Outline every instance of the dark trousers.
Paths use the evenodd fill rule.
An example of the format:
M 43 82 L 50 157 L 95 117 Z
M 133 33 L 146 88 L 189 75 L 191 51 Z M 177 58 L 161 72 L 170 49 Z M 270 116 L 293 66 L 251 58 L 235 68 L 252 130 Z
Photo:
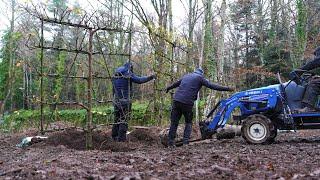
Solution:
M 316 76 L 314 77 L 312 77 L 312 78 L 309 82 L 306 88 L 306 91 L 303 98 L 302 103 L 303 103 L 307 106 L 314 107 L 316 106 L 316 103 L 318 99 L 318 95 L 320 94 L 320 77 Z
M 193 105 L 190 105 L 182 103 L 177 101 L 173 101 L 172 109 L 171 114 L 171 121 L 169 133 L 169 142 L 168 142 L 170 146 L 174 145 L 175 141 L 174 140 L 176 136 L 177 129 L 178 127 L 179 121 L 182 115 L 184 115 L 185 121 L 185 126 L 183 140 L 183 144 L 188 144 L 189 142 L 190 137 L 192 129 L 192 123 L 193 113 L 192 108 L 193 110 Z
M 128 128 L 128 122 L 130 115 L 131 108 L 131 104 L 123 104 L 118 103 L 114 104 L 114 123 L 112 129 L 112 138 L 116 141 L 126 141 L 126 135 Z

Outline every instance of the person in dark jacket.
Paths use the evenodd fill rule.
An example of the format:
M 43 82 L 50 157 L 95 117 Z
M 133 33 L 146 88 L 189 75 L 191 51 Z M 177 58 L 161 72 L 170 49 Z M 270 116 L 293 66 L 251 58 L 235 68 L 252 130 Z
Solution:
M 127 63 L 122 66 L 116 69 L 114 76 L 112 79 L 113 88 L 114 102 L 113 101 L 114 109 L 114 113 L 115 117 L 114 122 L 112 129 L 112 138 L 116 141 L 126 141 L 126 133 L 128 129 L 128 121 L 130 116 L 131 106 L 130 96 L 132 95 L 132 83 L 142 84 L 147 82 L 153 79 L 155 79 L 155 75 L 148 76 L 144 76 L 140 77 L 135 75 L 133 72 L 133 67 L 131 63 Z
M 188 144 L 190 137 L 192 129 L 192 125 L 193 111 L 192 112 L 194 102 L 197 98 L 198 93 L 202 86 L 205 86 L 211 89 L 221 91 L 232 91 L 233 89 L 229 87 L 222 86 L 217 84 L 210 83 L 207 79 L 204 78 L 202 69 L 198 68 L 194 72 L 185 75 L 179 80 L 166 88 L 167 94 L 171 89 L 179 87 L 175 93 L 173 98 L 173 102 L 171 114 L 171 122 L 169 132 L 169 138 L 168 145 L 174 148 L 175 144 L 174 138 L 175 140 L 176 133 L 181 116 L 184 115 L 185 119 L 185 126 L 183 138 L 183 144 Z
M 317 111 L 317 108 L 315 108 L 315 105 L 318 98 L 317 97 L 320 93 L 320 77 L 318 76 L 313 76 L 308 83 L 302 102 L 304 107 L 303 109 L 300 109 L 297 111 L 302 112 L 306 112 Z M 320 46 L 316 48 L 314 52 L 315 58 L 307 63 L 301 67 L 300 68 L 300 69 L 309 71 L 320 67 Z

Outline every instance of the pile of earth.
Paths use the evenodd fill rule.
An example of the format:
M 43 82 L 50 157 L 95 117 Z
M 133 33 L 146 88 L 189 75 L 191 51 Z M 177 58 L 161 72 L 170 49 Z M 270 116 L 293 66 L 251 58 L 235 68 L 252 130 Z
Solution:
M 131 151 L 145 147 L 162 147 L 167 144 L 169 128 L 150 127 L 136 126 L 131 127 L 132 130 L 127 133 L 127 142 L 117 142 L 112 139 L 111 134 L 111 127 L 100 128 L 93 131 L 92 138 L 93 150 L 109 150 L 113 152 L 126 152 Z M 82 129 L 73 127 L 67 127 L 62 128 L 50 131 L 45 134 L 48 138 L 44 140 L 36 140 L 32 141 L 32 146 L 41 146 L 45 145 L 54 146 L 65 146 L 66 148 L 78 150 L 86 150 L 86 131 Z M 229 131 L 230 127 L 228 131 L 228 129 L 218 132 L 216 136 L 219 139 L 234 137 L 234 133 Z M 191 140 L 196 140 L 201 138 L 200 129 L 198 126 L 194 125 L 192 131 Z M 184 129 L 183 124 L 178 127 L 176 139 L 178 145 L 182 141 Z M 25 135 L 34 136 L 39 135 L 39 132 L 34 130 L 30 131 Z
M 130 151 L 147 146 L 159 146 L 159 133 L 160 129 L 155 127 L 150 127 L 146 128 L 137 128 L 131 131 L 127 135 L 127 142 L 117 142 L 112 139 L 111 134 L 111 129 L 101 130 L 94 130 L 92 136 L 92 142 L 93 146 L 92 149 L 97 150 L 108 150 L 116 152 L 125 152 Z M 73 128 L 69 128 L 71 129 L 66 129 L 62 131 L 59 131 L 48 134 L 48 139 L 42 142 L 48 145 L 57 146 L 61 145 L 66 147 L 70 149 L 82 150 L 86 150 L 86 133 L 84 130 Z

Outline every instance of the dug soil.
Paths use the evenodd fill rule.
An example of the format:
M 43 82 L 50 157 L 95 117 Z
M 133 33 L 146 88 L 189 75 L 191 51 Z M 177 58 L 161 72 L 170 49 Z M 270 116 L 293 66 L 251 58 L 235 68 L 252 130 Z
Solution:
M 159 134 L 161 129 L 154 127 L 147 128 L 135 128 L 128 136 L 128 142 L 119 143 L 112 141 L 110 127 L 94 131 L 93 138 L 93 150 L 85 150 L 85 131 L 73 128 L 67 128 L 63 130 L 47 133 L 48 139 L 33 144 L 25 148 L 16 147 L 23 137 L 37 135 L 37 131 L 31 130 L 22 133 L 10 134 L 0 134 L 0 179 L 320 179 L 320 130 L 301 131 L 286 133 L 279 133 L 274 144 L 266 145 L 249 145 L 239 136 L 232 139 L 217 140 L 217 138 L 195 143 L 185 146 L 173 148 L 165 148 L 159 142 Z

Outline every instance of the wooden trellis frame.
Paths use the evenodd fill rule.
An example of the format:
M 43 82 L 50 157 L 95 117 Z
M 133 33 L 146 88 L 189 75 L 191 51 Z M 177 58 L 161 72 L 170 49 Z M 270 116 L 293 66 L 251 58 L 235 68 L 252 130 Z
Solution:
M 92 87 L 94 79 L 111 79 L 112 77 L 108 69 L 108 77 L 99 77 L 92 74 L 93 55 L 98 54 L 102 55 L 105 61 L 106 61 L 105 55 L 110 55 L 127 56 L 130 63 L 131 59 L 132 34 L 133 34 L 132 29 L 128 30 L 105 27 L 96 27 L 88 25 L 90 20 L 86 21 L 85 22 L 84 18 L 77 24 L 75 23 L 63 21 L 64 17 L 67 14 L 65 10 L 63 17 L 59 19 L 55 17 L 50 19 L 48 15 L 42 15 L 36 12 L 35 16 L 40 19 L 41 23 L 41 28 L 40 43 L 37 45 L 33 45 L 32 47 L 27 44 L 28 48 L 34 48 L 41 49 L 40 60 L 40 73 L 38 70 L 37 73 L 40 77 L 40 107 L 41 111 L 40 128 L 41 133 L 45 132 L 43 128 L 44 116 L 43 110 L 44 104 L 57 105 L 72 105 L 79 106 L 87 110 L 87 122 L 86 137 L 87 141 L 86 147 L 91 150 L 92 146 L 92 132 L 93 128 L 92 119 Z M 78 78 L 83 79 L 87 81 L 87 103 L 85 104 L 78 102 L 64 102 L 48 103 L 44 102 L 43 85 L 43 77 L 58 78 Z M 45 49 L 50 49 L 56 51 L 61 51 L 71 53 L 75 53 L 76 55 L 73 61 L 74 64 L 78 54 L 83 54 L 88 55 L 88 77 L 80 76 L 70 76 L 71 68 L 67 75 L 51 74 L 44 74 L 43 69 L 43 55 Z M 79 49 L 64 48 L 49 46 L 44 46 L 44 37 L 43 33 L 44 27 L 44 23 L 58 24 L 59 25 L 80 28 L 86 30 L 86 32 L 89 32 L 89 40 L 87 50 Z M 129 53 L 102 53 L 102 47 L 101 51 L 93 52 L 93 39 L 96 32 L 102 30 L 100 31 L 117 32 L 129 33 L 129 38 L 128 48 Z M 173 64 L 186 65 L 183 62 L 175 61 L 175 48 L 180 49 L 185 52 L 188 53 L 183 47 L 179 46 L 176 42 L 172 42 L 165 37 L 163 37 L 157 34 L 153 34 L 157 37 L 162 39 L 169 44 L 172 51 L 171 57 L 167 57 L 167 56 L 156 51 L 155 54 L 163 58 L 168 61 L 172 64 L 171 69 L 173 73 Z M 160 71 L 155 72 L 170 77 L 171 82 L 174 80 L 172 74 L 168 74 Z M 148 33 L 137 31 L 134 32 L 149 34 Z M 132 97 L 129 93 L 129 99 Z M 97 38 L 100 46 L 99 38 Z
M 54 103 L 54 105 L 74 105 L 79 106 L 87 110 L 86 139 L 86 145 L 87 149 L 92 149 L 92 133 L 93 129 L 92 114 L 92 88 L 94 79 L 111 79 L 112 77 L 109 72 L 109 77 L 100 77 L 93 75 L 92 70 L 93 59 L 93 55 L 98 54 L 103 55 L 104 60 L 106 55 L 110 55 L 127 56 L 130 63 L 131 59 L 131 46 L 132 30 L 129 31 L 121 29 L 116 29 L 105 27 L 92 27 L 88 25 L 82 24 L 77 24 L 60 20 L 55 19 L 51 19 L 47 17 L 39 16 L 41 23 L 41 28 L 40 43 L 37 45 L 30 46 L 27 41 L 27 46 L 32 49 L 36 48 L 41 49 L 40 56 L 40 72 L 37 73 L 40 77 L 40 117 L 41 115 L 40 124 L 40 131 L 43 135 L 44 131 L 44 112 L 43 112 L 45 101 L 44 103 L 43 82 L 44 77 L 58 78 L 63 75 L 53 74 L 44 74 L 43 69 L 44 65 L 43 64 L 44 49 L 49 49 L 57 51 L 61 51 L 78 54 L 79 53 L 88 55 L 88 77 L 80 76 L 69 76 L 70 71 L 67 76 L 63 76 L 65 78 L 79 78 L 87 80 L 87 103 L 85 104 L 78 102 L 64 102 Z M 88 45 L 87 50 L 77 49 L 69 49 L 56 47 L 44 46 L 44 36 L 43 32 L 44 28 L 44 23 L 50 23 L 79 28 L 89 31 Z M 94 36 L 97 31 L 119 32 L 128 33 L 129 35 L 129 53 L 111 53 L 93 52 L 93 42 Z M 77 55 L 74 60 L 75 61 Z

